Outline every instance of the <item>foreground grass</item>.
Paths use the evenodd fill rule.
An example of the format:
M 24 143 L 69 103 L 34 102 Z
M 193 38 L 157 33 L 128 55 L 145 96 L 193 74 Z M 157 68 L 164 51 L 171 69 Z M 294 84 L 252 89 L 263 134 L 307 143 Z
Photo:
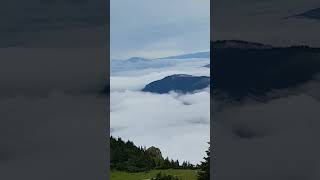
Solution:
M 111 171 L 111 180 L 146 180 L 156 176 L 156 174 L 160 172 L 164 174 L 169 175 L 177 176 L 179 179 L 180 180 L 197 180 L 197 170 L 185 170 L 170 169 L 166 170 L 154 170 L 146 172 L 135 173 L 131 173 L 119 171 Z

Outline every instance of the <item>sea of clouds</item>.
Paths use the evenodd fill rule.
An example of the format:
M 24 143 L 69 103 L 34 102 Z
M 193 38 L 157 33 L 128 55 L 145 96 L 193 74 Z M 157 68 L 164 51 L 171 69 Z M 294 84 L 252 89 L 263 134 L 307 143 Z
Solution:
M 271 179 L 275 180 L 288 179 L 308 179 L 312 180 L 319 179 L 320 159 L 319 155 L 320 145 L 318 138 L 320 125 L 319 120 L 320 113 L 319 108 L 320 107 L 319 96 L 320 84 L 318 79 L 314 79 L 295 88 L 275 92 L 271 92 L 268 96 L 272 97 L 282 95 L 278 98 L 271 98 L 265 102 L 260 102 L 249 98 L 241 103 L 219 102 L 219 100 L 213 99 L 214 105 L 210 113 L 214 115 L 214 125 L 211 129 L 211 136 L 215 138 L 212 143 L 214 144 L 214 158 L 213 165 L 214 177 L 222 180 L 241 179 L 252 180 L 259 179 L 264 180 Z
M 111 135 L 116 137 L 120 137 L 125 140 L 133 141 L 138 146 L 144 146 L 148 147 L 153 146 L 160 148 L 164 157 L 167 157 L 181 161 L 185 160 L 195 164 L 200 162 L 203 158 L 208 147 L 207 143 L 210 139 L 210 92 L 209 88 L 190 94 L 180 94 L 173 92 L 166 94 L 155 94 L 141 91 L 142 88 L 149 83 L 174 74 L 187 74 L 199 76 L 209 76 L 210 69 L 202 66 L 209 64 L 209 59 L 200 59 L 164 60 L 153 60 L 158 61 L 170 62 L 169 66 L 154 67 L 136 70 L 128 69 L 126 71 L 116 72 L 110 78 L 111 89 L 110 96 L 110 113 Z
M 21 179 L 25 178 L 54 180 L 59 179 L 100 179 L 105 177 L 107 164 L 107 149 L 105 129 L 107 125 L 107 97 L 99 96 L 99 92 L 106 84 L 107 72 L 104 49 L 92 48 L 1 48 L 0 53 L 1 60 L 0 73 L 1 86 L 0 91 L 0 179 Z

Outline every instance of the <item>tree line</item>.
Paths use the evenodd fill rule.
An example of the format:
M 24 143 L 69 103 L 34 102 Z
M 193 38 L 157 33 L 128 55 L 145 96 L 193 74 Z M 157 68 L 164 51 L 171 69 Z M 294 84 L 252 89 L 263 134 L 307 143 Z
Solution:
M 200 167 L 196 166 L 187 161 L 181 163 L 177 160 L 170 159 L 167 157 L 163 159 L 160 149 L 153 147 L 148 148 L 144 147 L 139 147 L 135 145 L 132 141 L 123 141 L 120 137 L 116 138 L 110 136 L 110 160 L 111 158 L 110 165 L 112 170 L 116 170 L 132 172 L 139 172 L 148 171 L 154 169 L 196 169 Z

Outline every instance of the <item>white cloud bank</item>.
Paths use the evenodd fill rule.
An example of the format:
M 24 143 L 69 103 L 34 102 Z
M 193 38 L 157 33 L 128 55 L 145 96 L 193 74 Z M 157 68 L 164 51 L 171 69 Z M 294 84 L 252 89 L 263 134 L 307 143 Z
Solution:
M 29 179 L 40 180 L 75 179 L 79 180 L 98 179 L 104 179 L 107 165 L 106 135 L 105 131 L 107 124 L 107 98 L 98 95 L 99 90 L 107 84 L 106 79 L 107 72 L 104 49 L 94 48 L 11 48 L 1 48 L 0 53 L 1 60 L 0 73 L 1 86 L 0 91 L 0 179 Z
M 202 66 L 209 64 L 209 59 L 203 60 L 196 60 L 186 59 L 170 67 L 144 69 L 137 71 L 128 71 L 119 73 L 115 76 L 111 76 L 111 90 L 110 97 L 111 103 L 110 112 L 111 134 L 114 136 L 133 141 L 136 145 L 149 147 L 155 146 L 161 149 L 163 156 L 182 161 L 186 160 L 195 164 L 201 162 L 208 147 L 207 143 L 210 139 L 210 93 L 209 89 L 191 94 L 185 94 L 183 95 L 172 92 L 168 94 L 156 94 L 143 92 L 139 91 L 147 84 L 153 81 L 158 80 L 170 75 L 177 74 L 188 74 L 200 76 L 209 76 L 211 70 Z
M 193 94 L 181 95 L 174 93 L 161 95 L 136 91 L 114 92 L 111 93 L 111 128 L 113 129 L 112 136 L 119 136 L 124 139 L 133 141 L 136 145 L 149 147 L 154 146 L 159 147 L 162 151 L 163 155 L 174 159 L 187 160 L 193 163 L 198 163 L 205 156 L 205 152 L 210 135 L 210 100 L 210 92 L 208 90 Z
M 211 130 L 212 134 L 215 153 L 214 163 L 214 178 L 225 180 L 239 179 L 254 180 L 258 179 L 263 180 L 279 180 L 291 178 L 315 180 L 319 179 L 320 161 L 319 151 L 320 145 L 318 137 L 320 136 L 319 130 L 320 126 L 319 119 L 320 115 L 319 88 L 319 82 L 314 81 L 303 85 L 297 89 L 289 89 L 285 91 L 298 91 L 297 95 L 286 96 L 263 103 L 256 102 L 252 100 L 239 104 L 233 104 L 226 105 L 218 110 L 217 109 L 211 112 L 214 116 L 214 125 Z

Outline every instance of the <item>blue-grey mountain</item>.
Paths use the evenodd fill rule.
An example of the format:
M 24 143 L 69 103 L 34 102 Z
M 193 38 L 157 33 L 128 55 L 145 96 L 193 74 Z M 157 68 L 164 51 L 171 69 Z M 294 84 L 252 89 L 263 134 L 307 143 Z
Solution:
M 200 58 L 210 58 L 210 52 L 198 52 L 196 53 L 186 54 L 182 55 L 172 56 L 161 58 L 158 59 L 185 59 Z
M 173 91 L 181 93 L 190 93 L 206 88 L 210 85 L 210 77 L 204 76 L 195 76 L 183 74 L 176 74 L 164 78 L 160 80 L 150 83 L 144 87 L 143 91 L 146 92 L 158 93 L 161 94 L 168 93 L 171 91 Z
M 168 67 L 174 65 L 174 63 L 165 61 L 152 60 L 140 57 L 132 57 L 132 58 L 125 60 L 112 60 L 110 64 L 111 64 L 111 73 L 127 71 L 131 71 L 144 69 L 149 68 L 159 68 Z
M 237 41 L 220 41 L 218 42 L 212 42 L 211 44 L 214 54 L 214 58 L 211 78 L 214 83 L 211 89 L 226 94 L 234 99 L 239 100 L 246 98 L 246 97 L 263 98 L 267 96 L 267 94 L 275 90 L 283 90 L 293 88 L 314 79 L 315 75 L 320 73 L 320 49 L 303 46 L 281 47 L 274 47 L 266 46 L 262 44 Z
M 317 9 L 312 9 L 297 15 L 291 16 L 292 19 L 292 17 L 295 18 L 305 18 L 309 19 L 320 20 L 320 8 L 315 8 Z
M 128 71 L 132 71 L 145 69 L 160 68 L 172 67 L 175 66 L 180 63 L 195 61 L 200 62 L 200 61 L 205 62 L 207 61 L 209 64 L 210 52 L 201 52 L 199 53 L 187 54 L 183 55 L 166 57 L 164 58 L 148 59 L 141 57 L 133 57 L 126 60 L 111 60 L 110 64 L 111 66 L 111 74 L 119 73 L 121 72 Z

